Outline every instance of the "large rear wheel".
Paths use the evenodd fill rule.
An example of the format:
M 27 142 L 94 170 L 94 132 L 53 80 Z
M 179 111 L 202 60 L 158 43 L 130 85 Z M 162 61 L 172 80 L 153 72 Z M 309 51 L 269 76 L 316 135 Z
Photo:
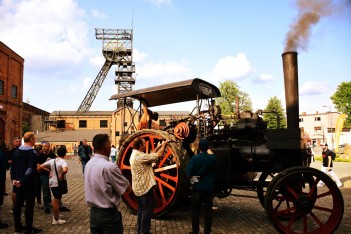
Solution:
M 146 142 L 146 153 L 148 153 L 155 148 L 160 141 L 168 140 L 169 141 L 164 154 L 159 160 L 154 168 L 156 184 L 154 195 L 155 198 L 153 214 L 154 217 L 159 217 L 172 211 L 182 201 L 188 196 L 188 191 L 189 185 L 186 176 L 186 166 L 189 159 L 186 151 L 180 142 L 172 135 L 163 131 L 149 129 L 145 129 L 137 132 L 126 139 L 121 148 L 118 157 L 117 163 L 121 170 L 123 175 L 132 183 L 131 169 L 129 160 L 132 152 L 133 140 L 138 137 L 143 138 Z M 137 199 L 134 193 L 131 191 L 123 195 L 123 199 L 127 206 L 134 211 L 137 211 L 138 204 L 137 203 Z

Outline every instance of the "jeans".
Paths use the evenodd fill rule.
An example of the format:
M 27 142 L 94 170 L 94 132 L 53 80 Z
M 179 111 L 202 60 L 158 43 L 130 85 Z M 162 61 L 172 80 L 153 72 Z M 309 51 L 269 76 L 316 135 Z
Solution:
M 24 217 L 25 215 L 25 221 L 26 227 L 28 231 L 31 231 L 33 227 L 33 221 L 34 209 L 36 190 L 36 178 L 35 178 L 31 186 L 22 185 L 22 186 L 17 189 L 16 190 L 16 202 L 14 208 L 13 214 L 15 226 L 15 229 L 20 229 L 22 225 L 21 222 L 21 212 L 24 202 L 26 202 Z
M 201 204 L 204 203 L 205 226 L 204 232 L 205 234 L 211 232 L 212 220 L 212 216 L 213 198 L 214 194 L 213 190 L 194 190 L 193 189 L 191 198 L 192 206 L 192 227 L 193 233 L 199 233 L 199 218 L 200 214 Z
M 114 164 L 116 160 L 116 156 L 111 156 L 111 160 Z
M 42 203 L 41 194 L 41 184 L 40 175 L 37 175 L 37 184 L 36 195 L 37 203 L 40 204 Z
M 82 165 L 83 175 L 84 177 L 84 173 L 85 167 L 86 165 L 89 160 L 84 160 L 82 159 L 81 161 Z
M 44 174 L 40 175 L 40 177 L 41 183 L 43 195 L 44 206 L 45 208 L 49 207 L 52 201 L 51 197 L 51 193 L 49 185 L 49 175 L 45 174 Z
M 141 196 L 137 196 L 138 205 L 138 209 L 137 214 L 138 215 L 137 222 L 137 233 L 140 234 L 145 234 L 150 233 L 151 223 L 151 218 L 152 216 L 154 199 L 153 194 L 153 189 L 150 189 L 147 193 Z
M 122 215 L 121 214 L 117 209 L 118 208 L 98 208 L 92 207 L 90 211 L 90 229 L 92 234 L 118 234 L 123 233 Z
M 321 169 L 321 171 L 325 173 L 331 177 L 332 177 L 332 178 L 337 184 L 338 185 L 342 185 L 342 183 L 338 177 L 335 173 L 334 169 L 332 168 L 334 167 L 331 167 L 329 172 L 327 169 L 327 167 L 322 166 Z M 325 183 L 322 181 L 320 181 L 319 184 L 322 185 Z

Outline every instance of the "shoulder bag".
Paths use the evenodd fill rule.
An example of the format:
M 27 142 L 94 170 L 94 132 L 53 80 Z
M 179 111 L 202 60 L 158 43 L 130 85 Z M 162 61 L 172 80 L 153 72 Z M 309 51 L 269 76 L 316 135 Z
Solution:
M 62 194 L 66 194 L 68 193 L 68 189 L 67 180 L 65 179 L 60 180 L 58 174 L 56 166 L 56 161 L 54 158 L 54 165 L 56 174 L 58 181 L 58 186 Z

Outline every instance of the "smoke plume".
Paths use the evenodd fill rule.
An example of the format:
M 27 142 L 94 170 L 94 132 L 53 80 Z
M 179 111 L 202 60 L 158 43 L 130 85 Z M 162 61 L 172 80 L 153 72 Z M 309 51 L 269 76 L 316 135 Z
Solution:
M 311 32 L 312 27 L 319 22 L 322 17 L 329 16 L 334 12 L 334 8 L 332 0 L 297 0 L 297 6 L 299 13 L 297 18 L 295 22 L 290 26 L 290 30 L 287 34 L 286 40 L 285 47 L 284 51 L 296 51 L 300 49 L 304 50 L 307 49 Z

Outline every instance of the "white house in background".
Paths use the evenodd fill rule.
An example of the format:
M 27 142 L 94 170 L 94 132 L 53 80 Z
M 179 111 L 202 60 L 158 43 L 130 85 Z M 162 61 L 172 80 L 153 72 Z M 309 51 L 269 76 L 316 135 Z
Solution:
M 337 133 L 335 133 L 337 120 L 340 114 L 336 112 L 332 112 L 320 113 L 316 112 L 315 114 L 307 114 L 306 112 L 302 112 L 299 116 L 299 125 L 302 130 L 304 130 L 305 138 L 310 139 L 314 144 L 318 144 L 321 142 L 327 142 L 330 148 L 335 148 L 337 143 L 336 141 Z M 339 141 L 338 145 L 347 144 L 351 144 L 351 129 L 344 129 L 340 132 Z

